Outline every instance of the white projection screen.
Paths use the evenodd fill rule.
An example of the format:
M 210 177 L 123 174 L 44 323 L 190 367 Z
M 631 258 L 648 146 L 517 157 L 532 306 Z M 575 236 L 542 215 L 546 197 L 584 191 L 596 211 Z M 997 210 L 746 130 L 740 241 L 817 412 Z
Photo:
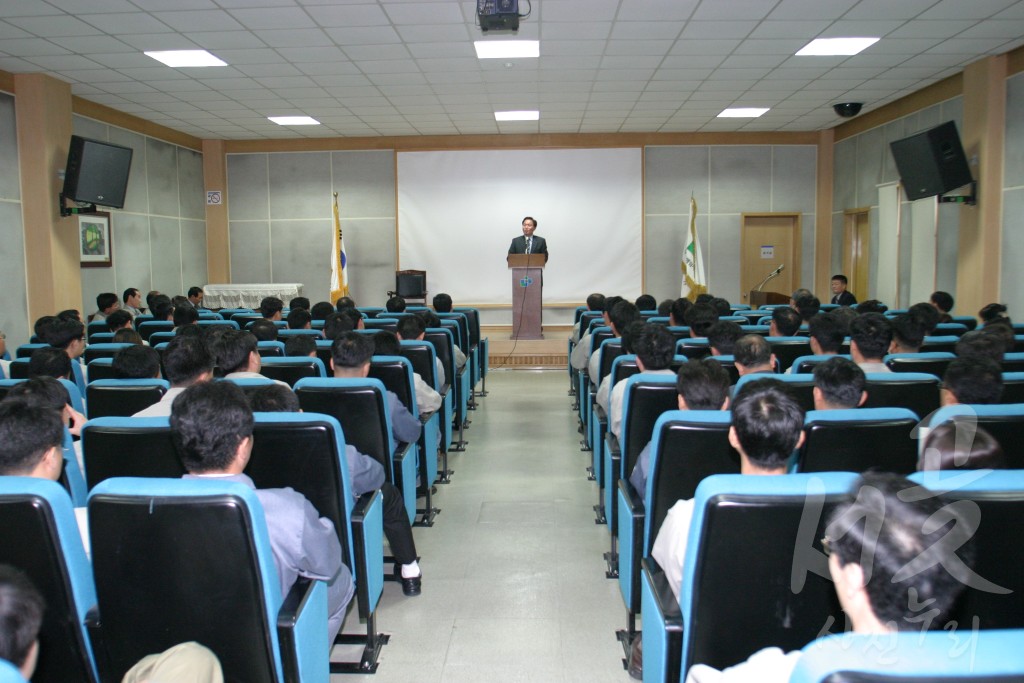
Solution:
M 522 234 L 521 219 L 529 214 L 538 220 L 537 234 L 547 240 L 550 257 L 544 272 L 544 300 L 546 304 L 581 304 L 590 292 L 599 291 L 633 298 L 642 292 L 642 151 L 638 148 L 620 149 L 552 150 L 507 150 L 399 152 L 397 158 L 399 269 L 425 269 L 429 293 L 448 292 L 458 305 L 511 304 L 511 276 L 504 261 L 512 238 Z

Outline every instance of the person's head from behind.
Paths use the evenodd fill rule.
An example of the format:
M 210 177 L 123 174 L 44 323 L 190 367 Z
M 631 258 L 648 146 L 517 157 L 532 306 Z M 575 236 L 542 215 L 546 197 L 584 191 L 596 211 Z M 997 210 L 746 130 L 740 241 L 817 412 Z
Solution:
M 204 297 L 204 292 L 202 288 L 198 286 L 191 286 L 187 293 L 187 298 L 190 304 L 194 307 L 200 306 Z
M 830 288 L 833 295 L 838 295 L 846 291 L 848 284 L 848 278 L 842 274 L 836 274 L 832 276 L 830 283 Z
M 616 295 L 612 295 L 605 298 L 605 305 L 602 313 L 602 317 L 606 326 L 608 323 L 611 309 L 619 302 L 624 301 L 623 297 Z
M 923 328 L 925 336 L 933 334 L 936 326 L 942 321 L 942 313 L 928 302 L 919 302 L 910 307 L 906 315 L 910 316 Z
M 344 309 L 330 314 L 326 318 L 323 330 L 324 337 L 331 340 L 336 339 L 340 334 L 357 329 L 357 320 L 359 313 L 354 309 Z
M 33 327 L 33 332 L 40 343 L 45 343 L 49 344 L 50 334 L 54 325 L 59 319 L 55 316 L 42 316 L 35 321 Z
M 955 419 L 943 423 L 929 431 L 924 441 L 917 467 L 918 471 L 1000 469 L 1006 466 L 1004 454 L 1000 443 L 973 419 Z
M 371 359 L 374 354 L 374 342 L 368 335 L 350 331 L 343 333 L 333 341 L 331 349 L 332 355 L 332 370 L 335 376 L 350 377 L 363 377 L 367 376 Z
M 74 418 L 74 414 L 70 404 L 70 396 L 68 390 L 62 382 L 51 377 L 41 376 L 31 378 L 12 387 L 6 398 L 10 400 L 19 400 L 32 406 L 46 408 L 59 414 L 62 424 L 66 424 Z
M 134 329 L 128 328 L 122 328 L 113 333 L 112 343 L 128 343 L 138 345 L 143 345 L 143 341 L 141 337 Z
M 258 388 L 248 395 L 251 408 L 254 412 L 300 412 L 300 404 L 297 396 L 290 388 L 274 383 Z
M 426 308 L 425 310 L 417 311 L 415 315 L 421 319 L 425 329 L 430 329 L 439 328 L 442 326 L 441 321 L 436 312 Z
M 936 291 L 931 294 L 929 303 L 942 313 L 949 314 L 954 306 L 954 297 L 947 292 L 941 291 Z
M 110 292 L 104 292 L 96 296 L 97 311 L 105 316 L 112 312 L 120 307 L 120 301 L 116 293 Z
M 833 313 L 822 313 L 811 319 L 808 323 L 811 350 L 816 355 L 838 354 L 845 337 L 840 321 Z
M 851 354 L 856 362 L 880 362 L 889 349 L 892 339 L 892 325 L 881 313 L 865 313 L 857 316 L 851 323 L 850 329 L 851 345 Z
M 784 473 L 791 454 L 802 444 L 804 436 L 803 431 L 804 412 L 797 401 L 778 380 L 767 378 L 745 383 L 733 398 L 731 407 L 732 423 L 729 434 L 730 443 L 741 455 L 741 470 L 744 474 L 757 473 L 765 474 Z
M 421 318 L 415 315 L 408 315 L 400 318 L 397 325 L 397 332 L 400 339 L 408 341 L 418 340 L 422 338 L 425 332 L 425 327 Z
M 803 322 L 806 322 L 818 314 L 820 310 L 820 300 L 813 296 L 804 296 L 795 302 L 795 308 Z
M 278 329 L 274 322 L 268 319 L 261 319 L 255 321 L 249 325 L 248 329 L 257 341 L 276 341 L 278 338 Z
M 110 332 L 114 332 L 127 327 L 131 327 L 133 319 L 132 315 L 127 310 L 119 309 L 114 311 L 106 317 L 106 323 Z
M 795 309 L 798 301 L 804 298 L 813 297 L 813 293 L 807 288 L 799 288 L 791 294 L 789 305 Z
M 432 302 L 434 310 L 439 313 L 451 313 L 453 306 L 453 302 L 451 296 L 446 293 L 438 293 L 433 298 Z
M 150 290 L 146 295 L 145 300 L 146 298 L 147 308 L 151 311 L 153 311 L 155 304 L 156 298 L 159 296 L 164 296 L 157 290 Z
M 177 336 L 170 341 L 164 351 L 163 358 L 164 371 L 167 379 L 173 387 L 186 387 L 198 382 L 212 380 L 215 361 L 202 338 L 194 336 Z
M 892 331 L 892 340 L 888 349 L 888 353 L 916 353 L 920 351 L 926 332 L 925 324 L 919 317 L 908 314 L 899 314 L 891 319 Z
M 311 316 L 313 320 L 325 320 L 331 314 L 335 312 L 335 308 L 329 302 L 321 301 L 314 304 L 310 311 Z
M 586 300 L 587 309 L 590 311 L 594 311 L 599 312 L 604 311 L 605 305 L 605 296 L 601 293 L 591 293 Z
M 969 579 L 973 553 L 970 540 L 974 533 L 973 525 L 941 497 L 930 493 L 901 476 L 890 473 L 864 473 L 854 486 L 854 501 L 837 504 L 827 524 L 825 543 L 829 555 L 829 567 L 840 602 L 856 633 L 877 633 L 920 630 L 924 622 L 936 629 L 945 627 L 947 614 Z M 922 620 L 922 606 L 927 606 L 929 620 Z
M 870 313 L 876 313 L 883 314 L 888 310 L 888 306 L 876 299 L 870 299 L 860 303 L 855 307 L 859 315 Z
M 844 337 L 849 335 L 851 325 L 853 320 L 858 317 L 858 313 L 856 309 L 848 306 L 842 306 L 829 312 L 829 313 L 835 320 Z
M 644 328 L 645 324 L 642 320 L 637 320 L 630 323 L 620 336 L 621 346 L 623 354 L 636 354 L 635 344 Z
M 114 357 L 112 365 L 115 374 L 118 379 L 149 379 L 158 378 L 160 374 L 160 354 L 150 346 L 132 345 L 118 351 Z
M 70 320 L 58 320 L 49 328 L 48 337 L 48 342 L 52 347 L 64 350 L 70 358 L 76 358 L 84 354 L 85 344 L 85 328 L 81 322 Z
M 260 313 L 265 319 L 272 320 L 280 320 L 283 307 L 283 301 L 276 297 L 265 297 L 260 304 Z
M 63 350 L 55 348 L 39 348 L 34 350 L 28 364 L 28 377 L 35 377 L 43 376 L 59 379 L 70 379 L 72 372 L 72 361 Z
M 388 299 L 385 305 L 386 310 L 391 313 L 404 312 L 406 308 L 406 302 L 403 297 L 396 295 Z
M 723 317 L 731 315 L 731 305 L 728 300 L 722 297 L 714 297 L 709 304 L 717 311 L 720 317 Z
M 675 337 L 662 325 L 647 323 L 641 323 L 641 328 L 633 343 L 633 351 L 637 357 L 638 367 L 643 371 L 662 370 L 668 368 L 673 360 L 675 345 Z
M 741 328 L 737 323 L 730 321 L 719 321 L 709 328 L 707 334 L 708 343 L 713 355 L 733 355 L 736 341 L 744 335 Z
M 993 333 L 993 328 L 984 328 L 967 332 L 960 337 L 955 346 L 955 353 L 960 358 L 985 357 L 1002 364 L 1007 350 L 1005 341 L 1002 335 Z
M 176 328 L 196 323 L 199 319 L 198 311 L 192 306 L 180 306 L 174 308 L 173 315 L 173 323 Z
M 657 301 L 654 296 L 647 294 L 642 294 L 635 300 L 634 305 L 641 311 L 648 311 L 655 310 L 657 306 Z
M 680 410 L 723 410 L 727 408 L 730 386 L 730 379 L 727 371 L 718 361 L 708 358 L 700 360 L 693 360 L 682 364 L 677 375 L 678 406 Z
M 285 356 L 292 357 L 297 357 L 316 356 L 316 341 L 313 335 L 303 335 L 290 336 L 285 342 Z
M 671 312 L 672 305 L 674 301 L 673 299 L 665 299 L 658 303 L 657 312 L 658 317 L 669 317 Z
M 62 321 L 73 321 L 83 323 L 81 313 L 76 309 L 66 309 L 58 312 L 55 317 Z
M 298 330 L 299 329 L 310 329 L 312 318 L 310 312 L 305 308 L 300 307 L 291 309 L 287 317 L 287 323 L 288 329 Z
M 620 336 L 622 332 L 631 323 L 635 321 L 641 320 L 639 309 L 633 303 L 623 300 L 615 304 L 608 314 L 609 324 L 616 335 Z
M 740 337 L 735 343 L 733 352 L 735 365 L 740 375 L 768 372 L 774 372 L 774 357 L 771 352 L 771 348 L 765 338 L 757 334 L 750 334 Z
M 170 298 L 165 295 L 157 295 L 154 300 L 151 310 L 155 320 L 162 321 L 172 320 L 175 307 Z
M 1008 309 L 1005 304 L 997 303 L 990 303 L 982 308 L 978 313 L 984 325 L 1004 319 L 1009 320 L 1007 315 Z
M 867 398 L 865 373 L 857 364 L 848 359 L 837 356 L 817 365 L 814 369 L 814 387 L 813 392 L 815 410 L 854 409 L 863 404 Z
M 693 304 L 689 299 L 680 297 L 674 300 L 669 311 L 670 323 L 673 326 L 682 326 L 686 325 L 686 313 Z
M 397 356 L 401 355 L 401 343 L 396 333 L 386 330 L 380 330 L 372 335 L 373 345 L 373 356 Z
M 694 300 L 694 304 L 706 304 L 710 305 L 715 298 L 713 294 L 709 293 L 702 293 L 697 296 Z
M 28 476 L 57 481 L 63 468 L 63 456 L 62 449 L 64 438 L 63 414 L 51 405 L 52 401 L 48 395 L 38 395 L 31 399 L 9 397 L 0 403 L 0 476 Z
M 941 405 L 970 404 L 990 405 L 999 403 L 1003 390 L 1002 370 L 1000 365 L 988 358 L 977 357 L 973 358 L 958 358 L 950 363 L 944 374 L 940 392 Z
M 707 337 L 708 332 L 713 325 L 719 321 L 719 315 L 716 309 L 709 304 L 695 304 L 690 306 L 684 315 L 684 321 L 685 325 L 690 327 L 691 337 L 698 338 L 703 337 Z
M 186 469 L 192 474 L 211 473 L 226 473 L 233 469 L 242 470 L 249 454 L 254 423 L 252 410 L 241 388 L 230 381 L 200 382 L 189 387 L 173 401 L 170 419 L 171 436 L 176 449 Z
M 218 367 L 225 375 L 236 372 L 248 371 L 259 368 L 259 356 L 257 352 L 257 338 L 247 331 L 226 329 L 222 332 L 209 338 L 209 350 L 212 354 Z
M 293 310 L 299 308 L 309 311 L 311 305 L 310 301 L 307 297 L 303 297 L 294 297 L 290 300 L 288 305 L 289 309 Z
M 780 306 L 772 310 L 770 328 L 769 332 L 770 336 L 792 336 L 797 333 L 802 323 L 802 319 L 800 313 L 793 308 Z
M 26 574 L 11 565 L 2 564 L 0 568 L 0 658 L 9 662 L 17 668 L 25 680 L 30 680 L 36 668 L 39 646 L 38 636 L 42 625 L 45 609 L 45 603 L 41 594 Z

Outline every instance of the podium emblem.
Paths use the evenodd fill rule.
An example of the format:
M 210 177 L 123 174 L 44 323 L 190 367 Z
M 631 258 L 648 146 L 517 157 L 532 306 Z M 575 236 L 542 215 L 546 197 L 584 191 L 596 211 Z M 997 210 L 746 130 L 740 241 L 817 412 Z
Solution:
M 532 277 L 527 276 L 520 279 L 519 282 L 520 286 L 525 288 L 533 284 L 534 280 Z

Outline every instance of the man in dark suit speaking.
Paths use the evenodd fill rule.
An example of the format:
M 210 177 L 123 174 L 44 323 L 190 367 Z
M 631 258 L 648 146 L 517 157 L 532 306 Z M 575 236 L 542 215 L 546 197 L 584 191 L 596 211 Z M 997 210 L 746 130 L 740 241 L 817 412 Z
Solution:
M 533 218 L 528 216 L 523 219 L 522 224 L 523 236 L 514 238 L 507 253 L 512 254 L 543 254 L 545 263 L 548 258 L 548 252 L 545 238 L 534 235 L 537 225 L 537 221 Z

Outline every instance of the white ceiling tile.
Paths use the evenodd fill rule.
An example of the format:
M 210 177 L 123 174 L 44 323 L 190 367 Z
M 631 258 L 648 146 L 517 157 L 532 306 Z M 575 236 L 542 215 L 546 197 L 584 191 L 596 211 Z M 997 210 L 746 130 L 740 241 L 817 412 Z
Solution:
M 685 22 L 673 22 L 669 21 L 657 22 L 629 22 L 619 21 L 614 24 L 610 37 L 614 40 L 649 40 L 662 39 L 675 40 L 685 26 Z
M 177 33 L 156 33 L 150 34 L 121 35 L 121 40 L 140 51 L 140 55 L 142 51 L 164 50 L 194 49 L 200 47 L 184 35 Z
M 977 55 L 989 53 L 1002 44 L 1004 40 L 1000 39 L 985 38 L 967 39 L 955 38 L 944 42 L 927 51 L 925 55 L 940 54 L 957 54 L 969 57 L 973 55 Z
M 750 34 L 751 38 L 764 39 L 787 39 L 802 40 L 801 47 L 822 33 L 830 25 L 830 21 L 810 20 L 788 20 L 784 21 L 763 21 Z
M 425 92 L 433 93 L 433 91 L 422 73 L 415 72 L 416 73 L 374 74 L 368 78 L 373 83 L 378 86 L 398 86 L 407 87 L 414 86 L 418 87 L 422 86 Z
M 902 20 L 884 21 L 872 21 L 866 20 L 852 21 L 840 20 L 833 23 L 818 36 L 821 37 L 847 37 L 851 36 L 884 37 L 904 24 Z
M 233 91 L 253 88 L 258 85 L 253 79 L 247 78 L 220 78 L 212 76 L 208 78 L 200 78 L 199 81 L 205 84 L 212 89 L 218 91 Z M 230 96 L 230 92 L 226 93 Z
M 39 2 L 36 0 L 5 0 L 0 6 L 0 17 L 11 17 L 34 16 L 62 14 L 62 11 L 48 4 Z
M 353 45 L 365 45 L 401 43 L 401 38 L 391 26 L 373 26 L 367 27 L 328 28 L 324 31 L 340 46 L 344 48 Z
M 956 0 L 941 0 L 918 17 L 924 19 L 986 19 L 1005 10 L 1015 4 L 1016 0 L 973 0 L 969 2 L 960 2 Z
M 749 39 L 744 41 L 735 51 L 735 55 L 777 55 L 786 56 L 793 55 L 806 44 L 806 41 L 801 39 L 783 39 L 767 40 Z
M 61 55 L 70 54 L 70 51 L 62 47 L 58 44 L 42 38 L 29 38 L 25 39 L 18 39 L 4 40 L 0 45 L 0 50 L 12 55 L 17 55 L 21 57 L 32 57 L 46 55 Z
M 467 41 L 462 42 L 448 43 L 418 43 L 407 45 L 408 49 L 414 58 L 436 58 L 459 57 L 475 57 L 475 52 L 471 44 Z
M 596 77 L 597 73 L 596 69 L 570 69 L 561 70 L 557 69 L 549 70 L 543 70 L 539 75 L 539 80 L 543 82 L 553 82 L 557 81 L 574 82 L 592 82 Z
M 470 33 L 466 26 L 461 24 L 440 25 L 434 24 L 432 25 L 420 25 L 400 26 L 396 28 L 403 41 L 410 43 L 449 43 L 462 41 L 469 45 L 471 38 Z
M 322 27 L 371 26 L 387 25 L 391 22 L 379 4 L 354 4 L 352 5 L 335 5 L 307 6 L 304 10 Z
M 702 2 L 693 15 L 691 19 L 700 20 L 759 20 L 764 18 L 776 4 L 778 0 L 728 0 L 728 2 L 715 1 L 709 2 Z
M 457 24 L 463 24 L 464 18 L 456 3 L 448 2 L 401 3 L 383 2 L 383 9 L 393 23 L 397 25 Z
M 346 60 L 338 60 L 340 61 L 321 63 L 296 63 L 297 68 L 306 75 L 327 77 L 339 75 L 351 75 L 359 73 L 358 67 L 353 63 Z
M 169 68 L 162 65 L 138 68 L 122 68 L 112 73 L 117 73 L 126 79 L 137 80 L 145 82 L 154 81 L 161 81 L 159 87 L 164 90 L 168 89 L 169 85 L 168 81 L 185 81 L 190 80 L 188 76 L 179 70 Z M 93 71 L 98 76 L 104 72 L 98 71 Z M 108 69 L 105 73 L 111 73 Z
M 886 40 L 912 38 L 943 39 L 955 36 L 975 25 L 977 21 L 969 20 L 956 21 L 948 20 L 941 21 L 935 20 L 905 23 L 886 37 Z
M 609 70 L 632 69 L 654 69 L 661 65 L 662 61 L 659 57 L 633 56 L 605 56 L 601 62 L 602 69 Z
M 857 0 L 781 0 L 768 17 L 774 20 L 781 20 L 834 19 L 841 16 L 847 12 L 856 4 Z
M 1008 8 L 993 16 L 994 19 L 1002 20 L 1003 19 L 1024 19 L 1024 0 L 1020 0 Z
M 428 84 L 414 85 L 390 84 L 384 84 L 377 82 L 376 84 L 381 93 L 393 100 L 398 97 L 423 96 L 428 96 L 433 100 L 434 94 L 433 90 Z
M 476 58 L 457 59 L 455 58 L 449 58 L 445 59 L 421 59 L 416 61 L 423 72 L 445 72 L 468 71 L 479 71 L 480 67 Z
M 271 64 L 240 64 L 235 66 L 236 70 L 247 76 L 255 78 L 286 77 L 296 77 L 301 75 L 296 67 L 290 64 L 283 62 Z
M 221 10 L 191 10 L 189 11 L 165 11 L 152 13 L 156 18 L 178 31 L 204 31 L 220 30 L 229 31 L 245 28 L 229 14 Z
M 218 51 L 217 56 L 230 65 L 237 67 L 241 65 L 262 64 L 287 64 L 286 58 L 271 48 L 255 48 L 253 49 L 226 49 Z
M 582 22 L 548 23 L 541 26 L 541 38 L 542 44 L 548 40 L 603 40 L 609 36 L 612 26 L 611 22 Z
M 0 21 L 0 41 L 5 41 L 10 39 L 27 38 L 32 38 L 32 34 L 4 21 Z
M 308 62 L 348 61 L 340 49 L 334 46 L 320 46 L 318 47 L 294 48 L 279 48 L 275 51 L 280 57 L 289 62 L 296 65 Z
M 717 40 L 686 39 L 677 41 L 668 54 L 677 55 L 725 56 L 738 49 L 745 42 L 737 39 Z
M 593 83 L 592 92 L 596 93 L 601 92 L 642 92 L 645 88 L 651 85 L 642 81 L 602 81 Z
M 273 29 L 295 29 L 312 28 L 316 26 L 313 20 L 302 9 L 294 7 L 233 9 L 228 13 L 245 28 L 250 30 Z
M 549 56 L 541 57 L 538 66 L 543 71 L 554 70 L 577 69 L 596 69 L 600 67 L 601 63 L 601 57 L 597 55 L 590 56 Z
M 619 5 L 618 0 L 546 0 L 542 5 L 539 1 L 536 8 L 541 12 L 541 19 L 544 23 L 553 22 L 574 22 L 584 18 L 599 21 L 610 21 L 614 19 Z
M 333 44 L 332 38 L 320 29 L 269 29 L 255 31 L 254 35 L 268 46 L 276 48 L 285 48 L 311 46 L 328 46 Z
M 395 60 L 366 61 L 360 63 L 360 68 L 367 74 L 390 73 L 419 73 L 416 63 L 412 60 Z
M 1024 35 L 1024 18 L 1019 19 L 1002 19 L 998 21 L 981 24 L 977 24 L 958 35 L 957 38 L 967 39 L 984 38 L 1017 39 Z
M 217 51 L 223 49 L 246 49 L 263 47 L 267 45 L 253 33 L 246 31 L 226 31 L 222 32 L 190 32 L 189 37 L 199 46 L 212 51 Z
M 86 14 L 82 15 L 82 20 L 90 24 L 96 28 L 108 34 L 139 34 L 167 32 L 173 31 L 172 27 L 147 13 L 135 11 L 131 12 L 107 13 L 95 15 Z
M 661 63 L 661 68 L 674 69 L 699 68 L 717 68 L 724 60 L 724 56 L 714 55 L 691 55 L 685 56 L 667 56 Z
M 405 45 L 398 43 L 393 44 L 382 44 L 345 46 L 343 50 L 347 57 L 355 62 L 386 60 L 410 60 L 410 55 Z
M 719 70 L 746 69 L 762 67 L 768 69 L 778 66 L 787 61 L 788 57 L 781 55 L 734 55 L 724 59 L 719 66 Z M 717 70 L 715 75 L 719 75 Z
M 115 38 L 107 36 L 83 36 L 81 37 L 66 37 L 55 39 L 61 46 L 71 51 L 83 54 L 95 52 L 135 52 L 135 48 Z
M 313 88 L 317 87 L 315 83 L 307 77 L 303 76 L 269 76 L 265 77 L 253 77 L 259 84 L 272 90 L 277 90 L 300 87 L 309 88 Z
M 606 55 L 613 56 L 662 56 L 668 53 L 668 51 L 673 45 L 675 41 L 669 40 L 609 40 L 605 52 Z
M 42 37 L 83 36 L 100 34 L 100 30 L 93 26 L 70 15 L 60 16 L 22 17 L 13 17 L 6 19 L 9 23 L 34 35 Z
M 687 23 L 681 35 L 682 38 L 703 40 L 737 38 L 746 38 L 756 26 L 757 22 L 749 21 L 692 21 Z
M 327 88 L 370 86 L 373 84 L 368 77 L 362 74 L 341 74 L 337 75 L 328 75 L 314 76 L 311 78 L 317 85 Z

